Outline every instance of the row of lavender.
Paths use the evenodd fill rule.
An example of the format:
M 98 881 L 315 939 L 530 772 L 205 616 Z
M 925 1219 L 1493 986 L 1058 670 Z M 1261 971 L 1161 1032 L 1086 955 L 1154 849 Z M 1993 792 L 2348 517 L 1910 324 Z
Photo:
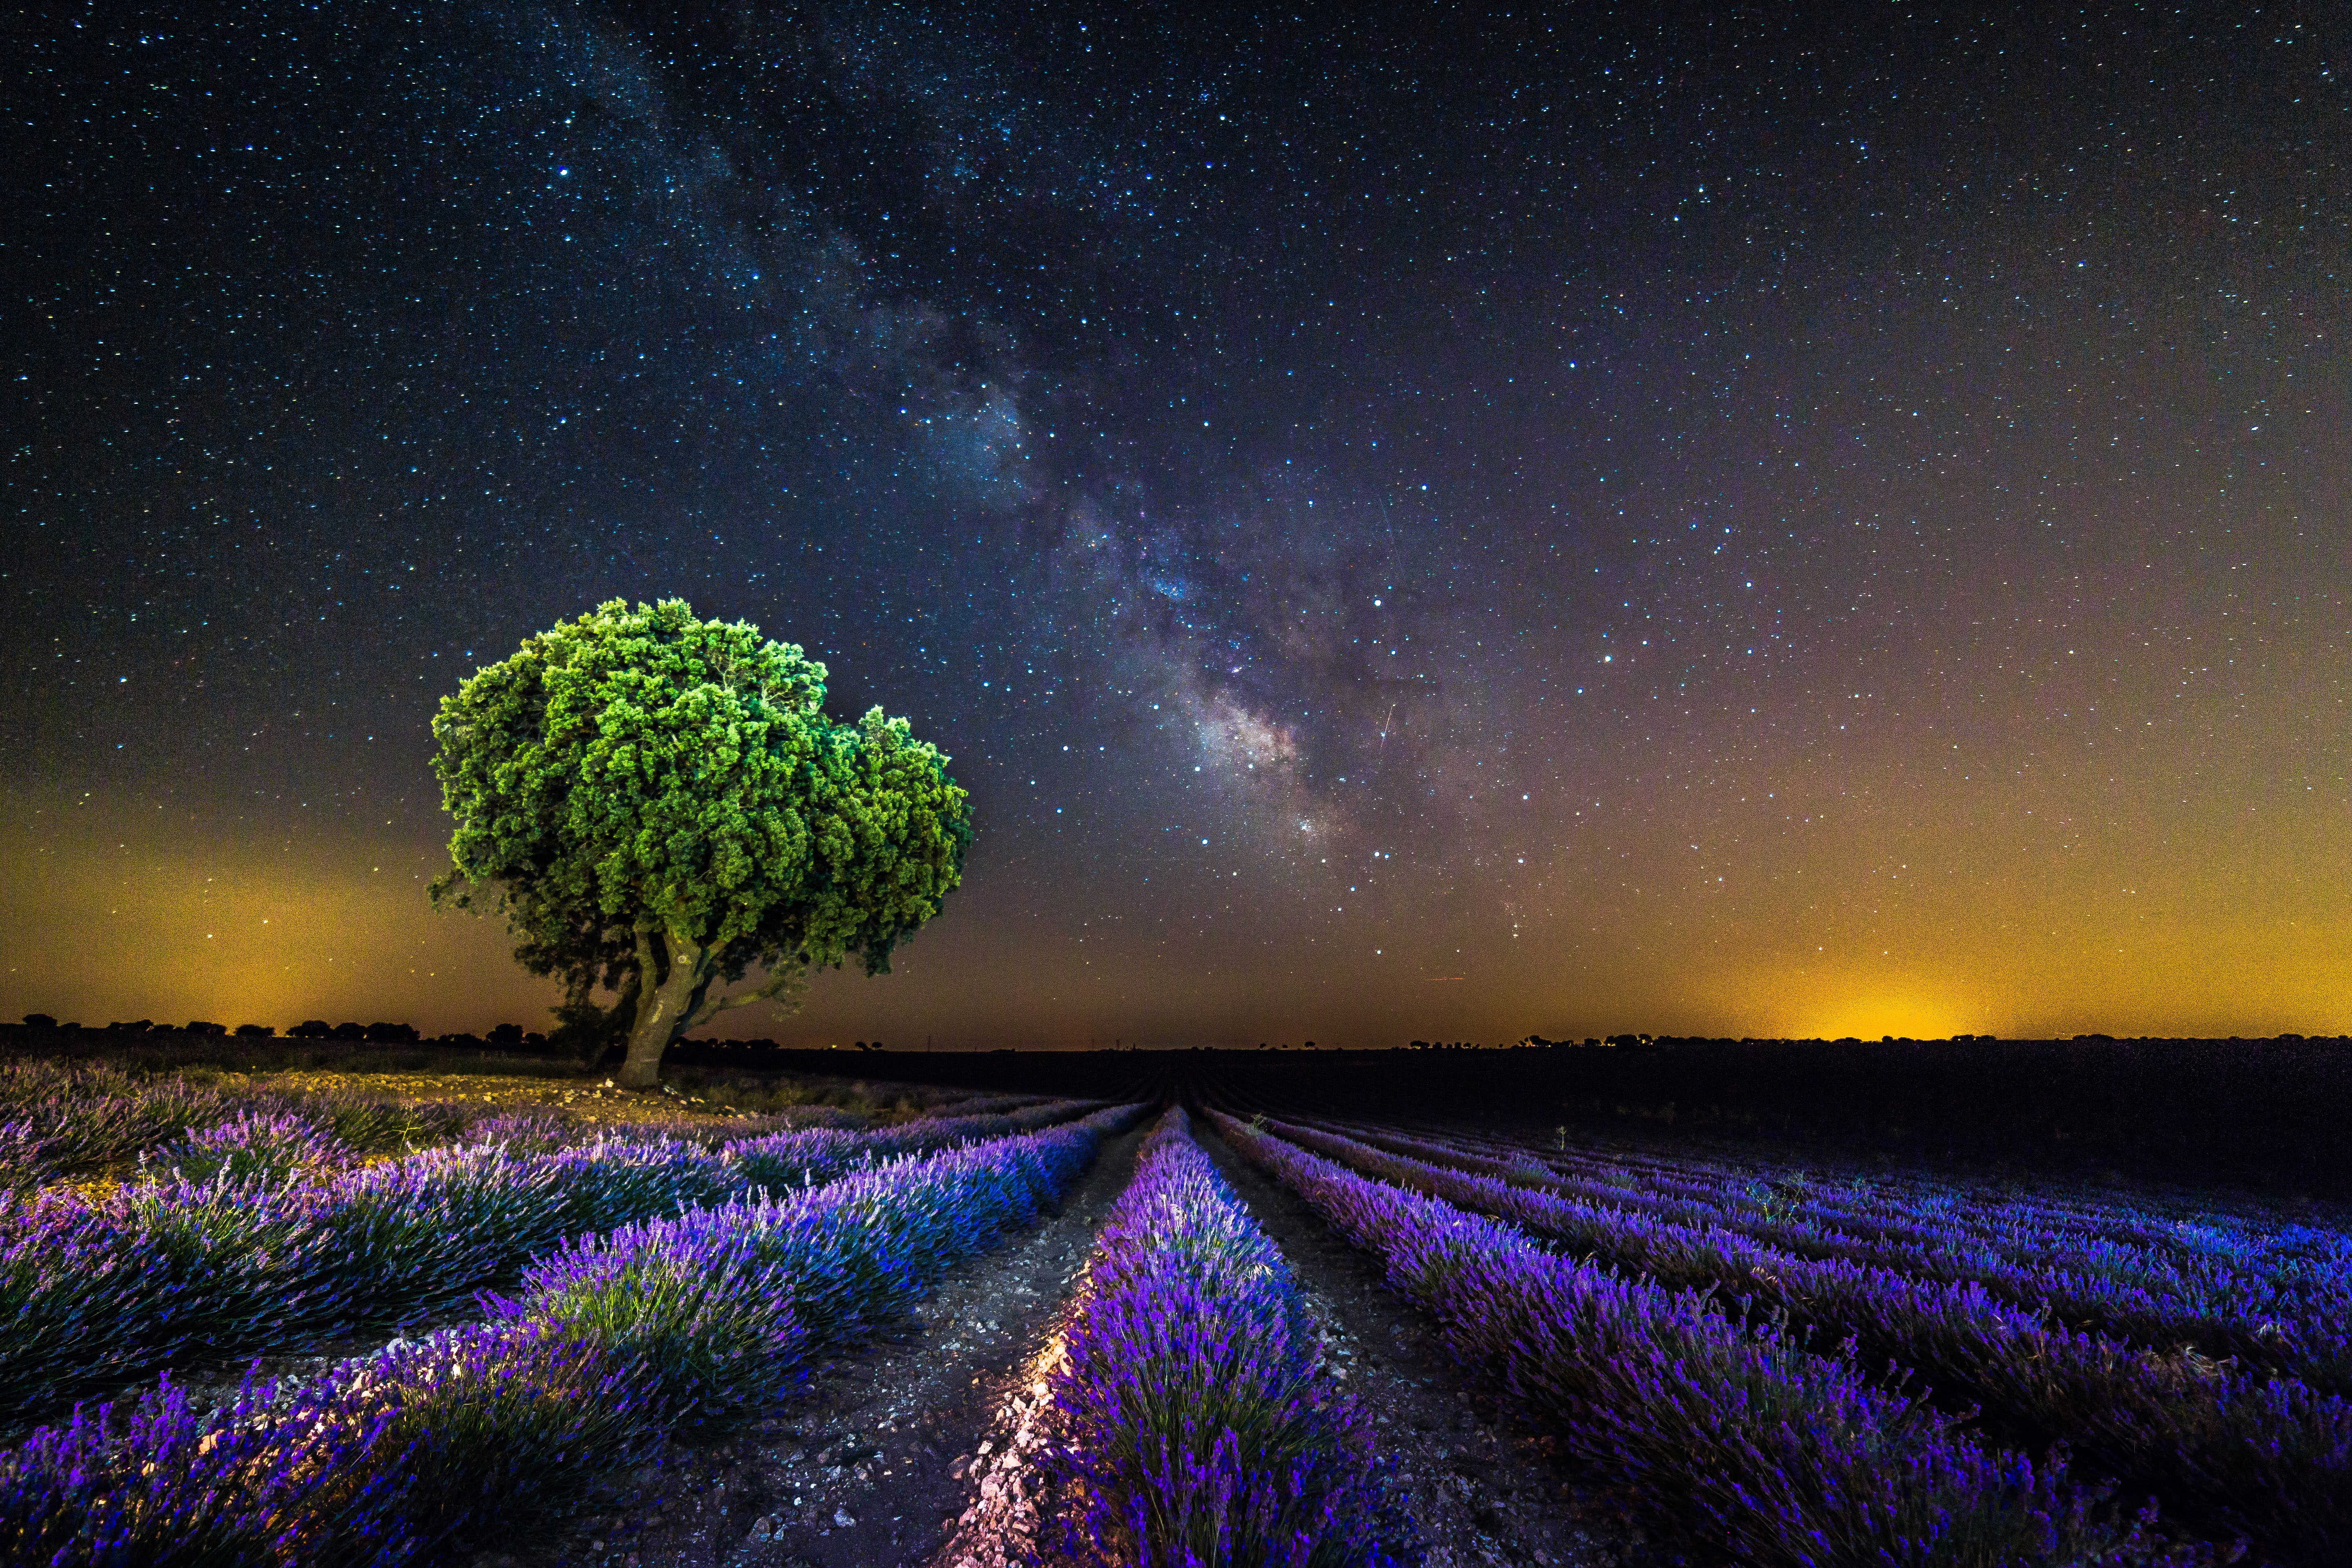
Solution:
M 1187 1568 L 1193 1564 L 1265 1564 L 1271 1568 L 1391 1564 L 1411 1525 L 1390 1508 L 1368 1425 L 1317 1373 L 1316 1341 L 1303 1300 L 1282 1256 L 1192 1139 L 1185 1111 L 1172 1108 L 1145 1141 L 1135 1176 L 1104 1226 L 1050 1391 L 1060 1437 L 1049 1468 L 1075 1485 L 1063 1524 L 1074 1560 L 1124 1568 Z
M 349 1164 L 367 1155 L 405 1152 L 467 1138 L 482 1142 L 519 1135 L 544 1142 L 569 1128 L 576 1140 L 583 1127 L 555 1110 L 498 1114 L 463 1100 L 409 1101 L 351 1091 L 318 1093 L 194 1083 L 176 1074 L 137 1076 L 107 1063 L 66 1064 L 27 1059 L 0 1065 L 0 1191 L 28 1188 L 139 1161 L 143 1166 L 206 1174 L 242 1152 L 241 1125 L 289 1119 L 303 1130 L 303 1147 L 278 1159 L 278 1164 Z M 816 1125 L 860 1126 L 866 1118 L 828 1106 L 803 1106 L 770 1117 L 746 1119 L 731 1131 L 739 1137 Z M 1005 1111 L 1037 1101 L 1038 1096 L 968 1096 L 936 1113 L 962 1115 Z M 688 1136 L 691 1125 L 682 1100 L 666 1132 Z M 225 1138 L 232 1153 L 215 1152 Z
M 443 1102 L 404 1106 L 373 1096 L 272 1094 L 190 1083 L 174 1074 L 139 1079 L 105 1064 L 67 1066 L 38 1061 L 0 1064 L 0 1190 L 26 1188 L 119 1164 L 201 1131 L 254 1114 L 298 1114 L 319 1130 L 328 1146 L 360 1155 L 446 1141 L 462 1133 L 471 1118 L 463 1108 Z
M 557 1110 L 499 1114 L 461 1100 L 411 1100 L 350 1091 L 320 1093 L 191 1082 L 178 1074 L 134 1076 L 109 1064 L 61 1064 L 35 1060 L 0 1064 L 0 1190 L 19 1190 L 137 1163 L 142 1170 L 183 1169 L 207 1175 L 221 1165 L 270 1155 L 268 1130 L 300 1131 L 302 1148 L 284 1152 L 276 1164 L 352 1164 L 369 1155 L 403 1152 L 470 1137 L 481 1142 L 516 1132 L 542 1139 L 580 1125 Z M 783 1131 L 784 1125 L 858 1123 L 825 1108 L 803 1108 L 772 1124 L 740 1128 L 744 1132 Z M 260 1147 L 248 1153 L 244 1146 L 256 1125 L 264 1129 Z M 675 1134 L 690 1123 L 681 1111 L 666 1130 Z
M 1545 1248 L 1523 1231 L 1389 1182 L 1370 1179 L 1286 1140 L 1219 1115 L 1213 1123 L 1238 1151 L 1293 1189 L 1339 1232 L 1381 1260 L 1391 1286 L 1432 1313 L 1451 1348 L 1555 1440 L 1565 1458 L 1621 1479 L 1628 1501 L 1660 1535 L 1729 1561 L 1802 1568 L 1835 1563 L 2116 1565 L 2213 1562 L 2210 1547 L 2166 1542 L 2149 1511 L 2120 1518 L 2104 1495 L 2072 1479 L 2060 1455 L 2042 1461 L 1995 1447 L 1960 1420 L 1869 1376 L 1850 1356 L 1819 1353 L 1786 1327 L 1728 1316 L 1708 1291 L 1675 1290 Z
M 1876 1216 L 1796 1204 L 1760 1208 L 1748 1196 L 1753 1169 L 1737 1166 L 1712 1190 L 1695 1178 L 1678 1178 L 1672 1190 L 1630 1185 L 1621 1174 L 1588 1177 L 1558 1154 L 1539 1162 L 1525 1152 L 1496 1153 L 1470 1139 L 1349 1127 L 1347 1135 L 1395 1153 L 1543 1191 L 1633 1224 L 1633 1215 L 1672 1227 L 1736 1234 L 1780 1256 L 1851 1264 L 1953 1285 L 1974 1285 L 2012 1310 L 2092 1334 L 2167 1352 L 2187 1347 L 2206 1357 L 2281 1373 L 2330 1394 L 2352 1394 L 2352 1237 L 2296 1226 L 2297 1245 L 2269 1249 L 2269 1268 L 2200 1253 L 2189 1260 L 2160 1246 L 2129 1246 L 2110 1237 L 2052 1235 L 2032 1246 L 1990 1243 L 1937 1216 L 1895 1212 Z
M 228 1121 L 170 1140 L 141 1157 L 140 1180 L 204 1183 L 221 1178 L 318 1179 L 362 1164 L 362 1154 L 308 1107 L 297 1103 L 295 1110 L 243 1110 Z M 534 1109 L 485 1115 L 463 1122 L 450 1138 L 419 1139 L 404 1152 L 415 1152 L 448 1143 L 502 1147 L 511 1153 L 539 1153 L 600 1142 L 678 1142 L 713 1151 L 780 1133 L 810 1131 L 860 1132 L 868 1125 L 864 1116 L 819 1106 L 720 1122 L 674 1118 L 602 1123 L 580 1121 L 556 1110 Z M 951 1139 L 1032 1130 L 1080 1113 L 1076 1103 L 1022 1097 L 1010 1108 L 992 1099 L 867 1132 L 868 1145 L 898 1151 L 936 1147 Z M 410 1110 L 439 1110 L 430 1103 Z
M 678 1139 L 603 1139 L 583 1145 L 535 1149 L 522 1139 L 448 1146 L 303 1181 L 231 1173 L 123 1184 L 95 1194 L 58 1187 L 32 1194 L 0 1194 L 0 1319 L 12 1326 L 0 1342 L 0 1430 L 16 1430 L 81 1397 L 113 1391 L 171 1368 L 305 1348 L 347 1333 L 415 1323 L 446 1314 L 572 1237 L 666 1213 L 832 1179 L 861 1163 L 1038 1129 L 1085 1113 L 1087 1105 L 1057 1101 L 1003 1115 L 930 1118 L 863 1133 L 821 1129 L 738 1140 L 715 1151 Z
M 2113 1477 L 2207 1534 L 2244 1537 L 2275 1562 L 2335 1562 L 2352 1545 L 2352 1403 L 2283 1375 L 2213 1363 L 2067 1330 L 1993 1298 L 1978 1283 L 1925 1279 L 1848 1260 L 1807 1258 L 1726 1229 L 1675 1223 L 1649 1214 L 1596 1205 L 1313 1128 L 1272 1122 L 1268 1131 L 1366 1175 L 1509 1224 L 1621 1279 L 1639 1278 L 1749 1319 L 1763 1316 L 1849 1347 L 1858 1364 L 1892 1386 L 1916 1374 L 1933 1403 L 2028 1450 L 2065 1443 L 2095 1473 Z
M 2063 1256 L 2119 1279 L 2156 1279 L 2193 1289 L 2200 1278 L 2242 1276 L 2270 1281 L 2282 1290 L 2341 1288 L 2352 1267 L 2352 1233 L 2256 1205 L 2239 1212 L 2217 1206 L 2210 1194 L 2022 1190 L 1938 1173 L 1845 1171 L 1825 1181 L 1783 1165 L 1761 1166 L 1752 1157 L 1580 1139 L 1570 1144 L 1562 1129 L 1558 1145 L 1447 1132 L 1440 1141 L 1623 1193 L 1632 1201 L 1687 1198 L 1764 1222 L 1790 1218 L 1825 1228 L 1931 1247 L 1955 1247 L 1990 1258 L 2030 1263 Z
M 1100 1140 L 1136 1120 L 1138 1107 L 1106 1109 L 1064 1127 L 857 1171 L 828 1184 L 703 1207 L 576 1241 L 532 1267 L 513 1297 L 486 1299 L 487 1321 L 391 1348 L 303 1383 L 250 1383 L 229 1408 L 199 1413 L 169 1384 L 131 1404 L 83 1409 L 0 1458 L 0 1559 L 68 1568 L 127 1562 L 386 1565 L 412 1563 L 477 1520 L 574 1485 L 594 1468 L 643 1459 L 681 1426 L 719 1426 L 792 1385 L 812 1354 L 904 1310 L 942 1270 L 1034 1216 L 1088 1164 Z

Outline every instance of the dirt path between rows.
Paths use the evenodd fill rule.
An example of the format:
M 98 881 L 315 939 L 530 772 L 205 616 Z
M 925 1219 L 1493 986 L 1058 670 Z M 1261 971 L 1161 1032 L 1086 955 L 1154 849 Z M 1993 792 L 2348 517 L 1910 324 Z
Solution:
M 1428 1568 L 1532 1564 L 1550 1568 L 1631 1568 L 1660 1562 L 1586 1487 L 1550 1459 L 1542 1436 L 1503 1420 L 1493 1393 L 1477 1387 L 1455 1366 L 1426 1317 L 1384 1285 L 1377 1264 L 1332 1231 L 1303 1202 L 1234 1154 L 1204 1121 L 1194 1123 L 1202 1145 L 1284 1253 L 1326 1337 L 1326 1356 L 1375 1421 L 1381 1449 L 1394 1466 L 1410 1512 L 1423 1532 Z
M 469 1557 L 476 1568 L 879 1568 L 929 1563 L 973 1501 L 968 1471 L 1026 1381 L 1030 1363 L 1090 1258 L 1096 1232 L 1132 1175 L 1141 1131 L 1108 1141 L 1061 1210 L 948 1277 L 899 1334 L 834 1354 L 801 1393 L 721 1445 L 675 1448 L 663 1464 L 601 1485 L 579 1512 L 492 1543 Z

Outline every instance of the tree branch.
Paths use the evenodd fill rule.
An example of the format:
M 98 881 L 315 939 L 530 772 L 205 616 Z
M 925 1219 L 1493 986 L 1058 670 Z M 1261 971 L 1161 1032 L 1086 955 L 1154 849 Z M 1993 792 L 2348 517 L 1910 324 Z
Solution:
M 696 1026 L 724 1011 L 774 998 L 798 982 L 805 982 L 805 967 L 796 963 L 788 963 L 780 967 L 765 984 L 752 991 L 730 996 L 710 997 L 697 1009 L 688 1027 Z

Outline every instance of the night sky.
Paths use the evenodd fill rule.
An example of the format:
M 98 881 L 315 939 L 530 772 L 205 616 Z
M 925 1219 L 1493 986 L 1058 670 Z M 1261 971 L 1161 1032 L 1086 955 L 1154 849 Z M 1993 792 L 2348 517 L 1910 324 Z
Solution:
M 826 660 L 836 715 L 879 702 L 951 753 L 981 827 L 961 890 L 883 978 L 830 974 L 798 1016 L 730 1013 L 729 1031 L 804 1043 L 1364 1045 L 1607 1034 L 2335 1033 L 2352 1029 L 2352 16 L 2341 5 L 1599 7 L 1045 5 L 486 4 L 47 6 L 12 25 L 0 250 L 5 315 L 0 1016 L 543 1026 L 554 989 L 520 975 L 497 922 L 429 910 L 424 888 L 447 862 L 426 726 L 461 677 L 600 600 L 679 595 Z

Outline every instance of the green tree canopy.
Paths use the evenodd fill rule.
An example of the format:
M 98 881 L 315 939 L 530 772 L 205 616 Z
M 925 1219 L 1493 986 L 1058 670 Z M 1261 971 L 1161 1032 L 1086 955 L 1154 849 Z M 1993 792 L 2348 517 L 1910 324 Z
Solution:
M 567 983 L 566 1027 L 592 1040 L 628 1039 L 623 1082 L 649 1087 L 667 1046 L 723 1008 L 765 998 L 796 999 L 811 970 L 857 956 L 869 974 L 887 972 L 892 951 L 942 908 L 973 836 L 967 794 L 946 773 L 947 757 L 877 707 L 852 726 L 824 715 L 825 667 L 745 623 L 702 622 L 680 599 L 646 605 L 614 601 L 529 639 L 513 657 L 478 671 L 444 701 L 433 726 L 444 805 L 453 817 L 452 870 L 434 884 L 434 900 L 469 908 L 488 892 L 509 919 L 524 967 Z M 744 994 L 719 994 L 756 968 L 766 982 Z M 617 994 L 608 1008 L 593 1000 L 599 987 Z

